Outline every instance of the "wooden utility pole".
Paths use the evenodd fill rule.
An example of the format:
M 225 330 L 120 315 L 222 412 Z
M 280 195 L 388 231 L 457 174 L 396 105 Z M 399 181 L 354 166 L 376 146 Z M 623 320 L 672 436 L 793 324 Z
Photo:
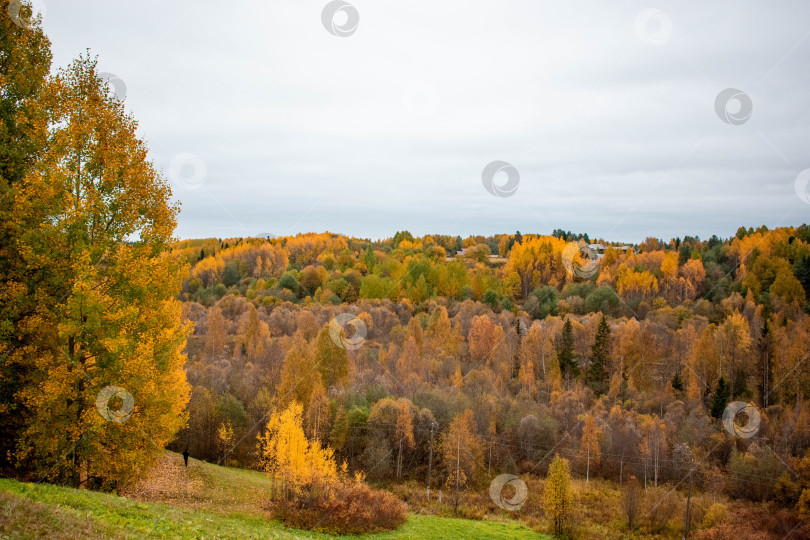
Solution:
M 433 449 L 433 439 L 434 427 L 435 423 L 431 421 L 431 438 L 430 449 L 429 466 L 428 473 L 427 492 L 427 496 L 429 502 L 430 500 L 431 478 L 432 469 Z
M 694 464 L 694 460 L 690 465 L 689 482 L 688 495 L 686 508 L 685 525 L 685 530 L 683 540 L 686 540 L 688 537 L 690 527 L 691 515 L 691 497 L 693 478 Z
M 460 477 L 459 479 L 460 471 L 460 442 L 457 438 L 457 463 L 456 478 L 455 497 L 454 510 L 457 515 L 458 502 Z
M 490 435 L 489 442 L 489 449 L 488 470 L 488 474 L 490 478 L 491 476 L 491 467 L 492 447 L 492 438 Z
M 399 440 L 398 450 L 397 469 L 397 478 L 401 478 L 402 456 L 402 437 L 400 437 Z

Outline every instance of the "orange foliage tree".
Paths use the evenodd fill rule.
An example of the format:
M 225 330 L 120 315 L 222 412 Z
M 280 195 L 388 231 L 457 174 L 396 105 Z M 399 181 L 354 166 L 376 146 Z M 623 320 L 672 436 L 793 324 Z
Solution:
M 136 137 L 136 122 L 99 79 L 95 60 L 83 56 L 50 80 L 44 98 L 50 117 L 50 138 L 44 152 L 20 183 L 15 202 L 17 213 L 37 221 L 30 234 L 17 244 L 24 264 L 32 271 L 46 266 L 59 273 L 61 296 L 48 306 L 48 315 L 28 320 L 28 328 L 38 336 L 38 345 L 24 351 L 29 383 L 16 395 L 27 411 L 25 428 L 18 439 L 16 458 L 22 466 L 35 470 L 41 477 L 78 485 L 111 486 L 125 481 L 152 462 L 185 421 L 184 408 L 190 394 L 183 369 L 186 357 L 182 352 L 191 329 L 176 298 L 188 269 L 164 254 L 176 224 L 177 206 L 170 204 L 171 189 L 148 160 L 146 145 Z
M 265 433 L 258 436 L 260 454 L 264 470 L 272 476 L 276 496 L 280 496 L 286 501 L 302 495 L 305 489 L 312 487 L 328 492 L 334 485 L 338 478 L 338 469 L 331 449 L 320 444 L 317 440 L 309 441 L 305 436 L 302 424 L 302 405 L 296 401 L 292 401 L 287 408 L 280 412 L 274 412 L 267 423 Z
M 521 243 L 514 243 L 504 270 L 506 275 L 515 275 L 518 279 L 520 297 L 524 298 L 536 287 L 541 284 L 557 285 L 565 282 L 566 272 L 562 262 L 562 252 L 566 246 L 566 242 L 558 238 L 549 236 L 531 237 L 526 236 Z

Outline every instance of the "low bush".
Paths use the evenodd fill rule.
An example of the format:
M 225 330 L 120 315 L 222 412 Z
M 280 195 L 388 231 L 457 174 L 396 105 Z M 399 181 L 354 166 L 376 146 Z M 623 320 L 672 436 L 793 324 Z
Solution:
M 650 531 L 655 534 L 661 533 L 667 526 L 669 522 L 674 516 L 677 510 L 678 502 L 678 497 L 677 493 L 663 486 L 652 488 L 649 489 L 645 497 L 645 511 Z
M 730 521 L 730 515 L 726 506 L 720 503 L 714 503 L 707 510 L 702 520 L 702 526 L 705 528 L 710 528 Z
M 810 524 L 801 522 L 797 514 L 791 510 L 779 508 L 772 503 L 749 505 L 736 502 L 729 507 L 732 520 L 730 524 L 749 524 L 757 530 L 769 533 L 771 538 L 785 539 L 790 538 L 810 538 Z
M 298 497 L 286 502 L 278 502 L 275 507 L 275 514 L 286 526 L 324 532 L 331 534 L 357 534 L 393 530 L 407 521 L 407 506 L 394 496 L 382 490 L 373 488 L 361 482 L 343 484 L 327 496 Z
M 772 538 L 768 533 L 753 530 L 750 526 L 745 525 L 741 526 L 726 523 L 710 529 L 705 529 L 698 532 L 694 535 L 694 540 L 769 540 Z
M 729 503 L 725 505 L 726 514 L 724 522 L 720 522 L 709 528 L 699 531 L 694 538 L 702 540 L 774 540 L 792 538 L 810 538 L 810 525 L 801 522 L 795 512 L 786 509 L 782 509 L 770 503 L 766 504 L 750 504 L 738 502 Z M 712 511 L 707 511 L 704 521 L 712 514 L 724 514 L 716 509 Z
M 691 527 L 694 529 L 700 528 L 709 509 L 714 504 L 716 504 L 716 500 L 713 498 L 704 494 L 697 494 L 692 497 L 690 509 L 691 519 Z

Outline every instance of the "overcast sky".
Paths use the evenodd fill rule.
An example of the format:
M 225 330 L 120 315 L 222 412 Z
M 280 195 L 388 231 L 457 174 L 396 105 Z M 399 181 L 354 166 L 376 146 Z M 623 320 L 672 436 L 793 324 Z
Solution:
M 377 239 L 406 228 L 415 234 L 549 233 L 558 227 L 612 240 L 638 242 L 647 236 L 732 235 L 740 225 L 797 225 L 810 220 L 804 170 L 810 168 L 810 2 L 799 0 L 774 2 L 723 0 L 709 2 L 441 0 L 431 1 L 354 0 L 330 19 L 325 0 L 204 1 L 200 0 L 45 0 L 44 28 L 53 42 L 54 66 L 63 66 L 87 48 L 99 56 L 100 71 L 115 74 L 125 86 L 126 106 L 135 115 L 157 165 L 171 178 L 182 207 L 177 234 L 181 238 L 330 231 Z M 506 171 L 495 175 L 490 194 L 481 174 L 492 161 L 508 162 L 520 176 L 516 191 L 509 191 Z M 353 9 L 360 20 L 352 33 Z

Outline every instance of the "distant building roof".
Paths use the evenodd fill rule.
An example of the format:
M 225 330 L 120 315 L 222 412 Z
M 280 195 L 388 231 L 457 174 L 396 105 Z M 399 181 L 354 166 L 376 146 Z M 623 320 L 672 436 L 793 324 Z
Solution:
M 624 251 L 633 250 L 633 247 L 628 245 L 620 246 L 607 246 L 603 244 L 599 243 L 595 243 L 593 244 L 589 244 L 589 248 L 598 252 L 602 252 L 609 248 L 618 249 Z

